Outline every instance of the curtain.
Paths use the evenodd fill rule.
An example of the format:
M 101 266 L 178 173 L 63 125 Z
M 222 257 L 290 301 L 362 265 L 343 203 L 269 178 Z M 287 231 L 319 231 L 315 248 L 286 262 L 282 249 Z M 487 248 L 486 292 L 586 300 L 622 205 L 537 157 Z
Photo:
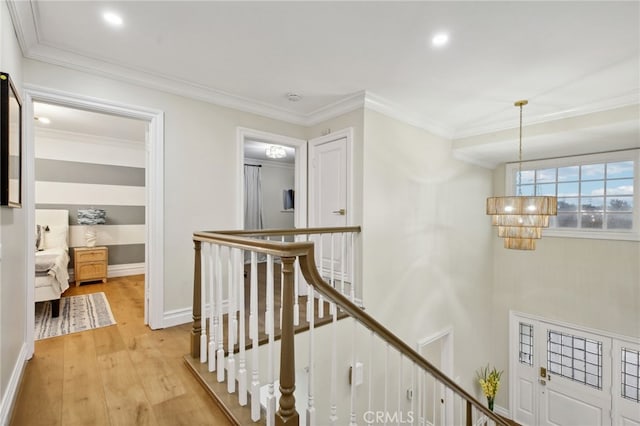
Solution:
M 261 183 L 261 168 L 256 166 L 244 165 L 244 183 L 245 205 L 245 218 L 244 225 L 245 229 L 263 229 L 263 205 Z

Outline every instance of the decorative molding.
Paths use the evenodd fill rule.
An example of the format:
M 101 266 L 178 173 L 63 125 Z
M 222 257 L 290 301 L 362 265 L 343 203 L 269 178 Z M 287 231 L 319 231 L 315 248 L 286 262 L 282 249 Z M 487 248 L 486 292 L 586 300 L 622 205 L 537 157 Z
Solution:
M 183 308 L 167 311 L 164 313 L 163 322 L 163 328 L 166 328 L 189 323 L 193 321 L 192 307 Z M 223 315 L 228 313 L 228 301 L 223 299 L 222 304 L 222 311 Z M 209 316 L 209 304 L 205 304 L 205 312 L 201 316 L 201 318 L 205 318 Z
M 55 129 L 38 127 L 39 128 L 35 128 L 35 135 L 40 138 L 44 138 L 54 140 L 61 140 L 73 142 L 77 142 L 120 148 L 134 149 L 144 151 L 145 147 L 145 141 L 141 140 L 135 140 L 121 139 L 101 136 L 68 131 Z
M 365 107 L 398 120 L 405 123 L 425 130 L 437 136 L 443 137 L 451 140 L 454 133 L 454 129 L 449 127 L 432 121 L 419 114 L 408 111 L 402 107 L 382 97 L 370 92 L 366 92 L 365 101 Z
M 460 149 L 453 148 L 452 153 L 453 157 L 458 160 L 492 170 L 500 164 L 499 162 L 492 162 L 475 158 L 474 156 L 466 154 Z
M 284 169 L 293 170 L 295 169 L 295 163 L 286 163 L 274 161 L 270 160 L 258 159 L 247 157 L 245 160 L 245 164 L 258 165 Z
M 145 263 L 131 263 L 133 264 L 128 264 L 108 265 L 107 274 L 107 278 L 112 278 L 126 276 L 139 275 L 143 275 L 145 272 Z M 71 282 L 75 281 L 75 273 L 73 268 L 68 269 L 69 281 Z
M 12 372 L 2 397 L 2 401 L 0 405 L 0 425 L 8 425 L 12 415 L 13 408 L 18 392 L 20 383 L 28 357 L 28 348 L 26 343 L 23 343 L 15 365 Z
M 561 120 L 625 107 L 640 104 L 640 89 L 635 89 L 624 94 L 610 98 L 604 99 L 587 104 L 576 106 L 549 114 L 535 115 L 527 116 L 527 127 L 534 125 L 557 121 Z M 451 139 L 459 139 L 487 134 L 516 128 L 515 127 L 513 118 L 510 118 L 480 125 L 471 125 L 461 129 L 457 129 L 451 136 Z
M 40 42 L 38 32 L 38 18 L 32 2 L 8 0 L 7 4 L 19 43 L 24 57 L 136 85 L 211 103 L 217 105 L 303 126 L 312 126 L 362 107 L 368 108 L 447 139 L 458 139 L 513 128 L 513 119 L 502 120 L 491 123 L 456 129 L 428 119 L 419 113 L 413 112 L 371 92 L 363 91 L 347 95 L 339 100 L 308 113 L 300 113 L 263 102 L 236 95 L 153 71 L 122 66 L 104 58 L 87 56 L 78 52 L 51 47 Z M 528 117 L 528 125 L 552 121 L 640 103 L 640 91 L 635 89 L 630 92 L 584 105 L 576 106 L 557 113 Z

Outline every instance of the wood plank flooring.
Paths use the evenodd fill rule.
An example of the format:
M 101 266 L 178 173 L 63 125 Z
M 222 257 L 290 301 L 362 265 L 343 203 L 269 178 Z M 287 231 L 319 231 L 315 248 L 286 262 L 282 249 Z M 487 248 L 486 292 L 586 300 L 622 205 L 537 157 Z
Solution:
M 61 425 L 68 426 L 83 425 L 227 425 L 231 424 L 184 364 L 183 355 L 189 351 L 190 324 L 154 331 L 143 324 L 144 294 L 144 276 L 111 278 L 106 284 L 84 284 L 79 287 L 72 286 L 63 296 L 104 291 L 109 301 L 118 325 L 58 337 L 35 342 L 35 354 L 26 367 L 10 424 L 18 426 Z

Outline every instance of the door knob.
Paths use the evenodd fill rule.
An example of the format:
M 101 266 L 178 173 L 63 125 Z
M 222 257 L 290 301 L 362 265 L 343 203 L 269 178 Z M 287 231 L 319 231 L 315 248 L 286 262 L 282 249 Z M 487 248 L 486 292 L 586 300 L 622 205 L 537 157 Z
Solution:
M 333 214 L 344 215 L 346 214 L 346 210 L 343 208 L 332 212 Z

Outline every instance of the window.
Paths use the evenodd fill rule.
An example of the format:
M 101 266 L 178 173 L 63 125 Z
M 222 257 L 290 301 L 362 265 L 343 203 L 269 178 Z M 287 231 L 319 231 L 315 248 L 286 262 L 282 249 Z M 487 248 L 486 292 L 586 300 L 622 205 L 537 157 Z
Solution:
M 548 332 L 548 349 L 547 357 L 548 371 L 598 389 L 602 389 L 602 343 L 597 341 L 550 330 Z
M 529 324 L 523 323 L 519 323 L 519 361 L 524 364 L 533 365 L 533 326 Z
M 636 402 L 640 402 L 640 352 L 630 349 L 622 348 L 622 363 L 621 374 L 622 372 L 621 383 L 622 387 L 621 392 L 622 397 Z
M 525 162 L 522 165 L 522 171 L 518 172 L 518 164 L 508 164 L 507 169 L 507 189 L 510 194 L 529 196 L 558 196 L 558 215 L 551 218 L 549 229 L 544 232 L 549 235 L 623 239 L 640 239 L 640 209 L 639 205 L 640 186 L 639 171 L 640 167 L 639 150 L 629 150 L 610 153 Z

